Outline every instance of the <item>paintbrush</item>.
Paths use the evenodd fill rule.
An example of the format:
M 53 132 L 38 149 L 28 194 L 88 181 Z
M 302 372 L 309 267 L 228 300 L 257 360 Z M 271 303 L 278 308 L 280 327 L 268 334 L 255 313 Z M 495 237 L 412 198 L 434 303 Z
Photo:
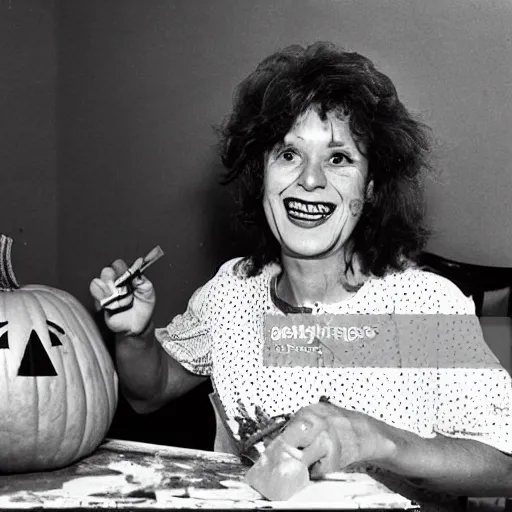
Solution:
M 124 273 L 115 280 L 114 284 L 117 289 L 115 293 L 108 297 L 101 300 L 100 305 L 102 308 L 107 305 L 123 296 L 125 296 L 128 292 L 127 286 L 122 286 L 129 283 L 134 277 L 142 275 L 145 270 L 163 256 L 164 253 L 160 246 L 156 246 L 142 258 L 138 258 Z

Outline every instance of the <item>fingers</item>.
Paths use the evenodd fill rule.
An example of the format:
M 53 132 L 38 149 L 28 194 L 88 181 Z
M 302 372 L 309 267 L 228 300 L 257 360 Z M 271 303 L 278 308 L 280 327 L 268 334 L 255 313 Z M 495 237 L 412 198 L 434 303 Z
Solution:
M 293 417 L 281 435 L 284 442 L 296 448 L 302 449 L 312 443 L 315 438 L 324 428 L 324 421 L 314 416 L 303 409 Z
M 133 290 L 134 288 L 134 293 L 137 298 L 145 299 L 147 293 L 153 291 L 153 285 L 151 281 L 143 275 L 137 275 L 132 279 L 131 283 Z
M 128 267 L 126 263 L 122 259 L 118 259 L 113 262 L 111 266 L 105 267 L 101 270 L 100 275 L 100 279 L 106 283 L 111 282 L 113 283 L 118 277 L 126 271 Z
M 106 267 L 101 270 L 100 275 L 100 279 L 104 282 L 106 283 L 111 282 L 113 283 L 116 277 L 116 272 L 113 267 Z
M 341 444 L 335 432 L 329 426 L 329 429 L 321 431 L 311 444 L 302 450 L 302 462 L 311 468 L 310 473 L 312 478 L 319 478 L 328 473 L 336 471 L 340 469 L 341 457 Z
M 333 407 L 329 404 L 316 404 L 301 409 L 292 419 L 280 437 L 285 443 L 302 450 L 302 462 L 310 468 L 312 478 L 318 478 L 327 473 L 339 470 L 342 463 L 342 448 L 339 434 L 333 421 Z
M 91 294 L 94 299 L 94 307 L 96 311 L 100 311 L 101 308 L 100 301 L 106 297 L 110 295 L 110 288 L 105 282 L 98 278 L 96 278 L 91 281 L 90 285 L 89 290 Z
M 302 455 L 301 460 L 306 466 L 311 468 L 311 474 L 312 478 L 317 478 L 329 472 L 333 472 L 339 468 L 341 457 L 341 447 L 339 439 L 331 425 L 326 421 L 319 417 L 314 418 L 311 414 L 301 414 L 300 417 L 291 422 L 280 437 L 285 443 L 301 450 Z
M 133 300 L 133 296 L 126 287 L 121 290 L 114 285 L 114 280 L 125 271 L 127 267 L 126 263 L 122 260 L 118 259 L 112 263 L 112 266 L 104 267 L 100 273 L 100 277 L 92 280 L 89 289 L 91 294 L 94 299 L 94 306 L 97 312 L 102 309 L 101 302 L 115 294 L 117 296 L 115 301 L 109 303 L 109 309 L 111 310 L 129 306 Z
M 133 304 L 134 298 L 132 291 L 128 287 L 125 286 L 121 287 L 117 287 L 115 292 L 109 297 L 107 299 L 100 303 L 105 310 L 111 313 L 115 312 L 119 310 L 124 310 L 128 308 Z
M 128 266 L 125 261 L 121 259 L 117 259 L 112 263 L 111 268 L 115 270 L 115 275 L 114 279 L 118 277 L 124 273 L 128 268 Z
M 111 292 L 110 286 L 100 278 L 96 278 L 91 281 L 89 289 L 92 296 L 95 300 L 100 300 L 108 296 Z

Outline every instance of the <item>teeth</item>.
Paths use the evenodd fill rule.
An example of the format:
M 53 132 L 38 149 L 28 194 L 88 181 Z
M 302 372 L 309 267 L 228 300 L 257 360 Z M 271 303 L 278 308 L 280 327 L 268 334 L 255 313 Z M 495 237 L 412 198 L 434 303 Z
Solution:
M 330 212 L 329 208 L 325 205 L 321 204 L 315 205 L 317 204 L 307 204 L 300 202 L 294 201 L 290 201 L 287 207 L 291 210 L 295 210 L 299 212 L 314 214 L 326 214 Z
M 290 211 L 289 214 L 291 217 L 300 218 L 308 220 L 319 220 L 323 218 L 325 216 L 322 214 L 309 214 L 299 211 Z
M 331 215 L 331 214 L 335 208 L 334 204 L 331 208 L 328 204 L 322 203 L 317 203 L 305 202 L 297 200 L 285 200 L 285 204 L 287 212 L 290 218 L 300 219 L 315 222 L 326 218 Z
M 294 201 L 289 203 L 290 208 L 295 209 L 301 211 L 307 212 L 307 205 Z

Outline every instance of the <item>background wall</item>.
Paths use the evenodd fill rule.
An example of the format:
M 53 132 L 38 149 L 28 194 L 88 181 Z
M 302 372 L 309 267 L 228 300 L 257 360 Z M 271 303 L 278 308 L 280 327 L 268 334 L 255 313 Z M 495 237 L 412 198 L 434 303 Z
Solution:
M 0 0 L 0 232 L 15 238 L 16 242 L 13 248 L 14 269 L 21 282 L 44 282 L 56 286 L 58 279 L 57 208 L 57 163 L 55 111 L 56 65 L 56 48 L 54 6 L 53 0 Z
M 265 55 L 286 44 L 327 39 L 369 55 L 394 79 L 405 103 L 430 123 L 438 140 L 437 164 L 443 175 L 428 188 L 431 222 L 437 233 L 430 247 L 446 256 L 483 264 L 512 265 L 512 150 L 510 145 L 512 120 L 512 6 L 508 0 L 487 3 L 458 0 L 398 0 L 378 2 L 367 0 L 261 0 L 252 3 L 233 0 L 129 0 L 105 2 L 98 0 L 69 0 L 59 3 L 59 80 L 58 99 L 60 166 L 58 175 L 60 283 L 87 301 L 89 280 L 107 263 L 120 256 L 131 260 L 159 242 L 167 255 L 150 273 L 157 283 L 160 299 L 157 317 L 162 322 L 183 309 L 192 291 L 211 275 L 221 261 L 239 251 L 235 243 L 229 241 L 230 207 L 227 194 L 216 185 L 220 170 L 214 147 L 216 140 L 212 128 L 229 112 L 234 87 Z
M 213 126 L 229 113 L 234 86 L 267 54 L 287 44 L 330 40 L 370 56 L 395 82 L 405 104 L 433 127 L 437 140 L 436 163 L 442 174 L 428 189 L 430 219 L 436 234 L 428 248 L 445 256 L 473 263 L 512 267 L 512 131 L 512 4 L 508 1 L 424 0 L 259 0 L 253 3 L 228 0 L 67 0 L 58 2 L 27 0 L 1 0 L 0 58 L 2 182 L 1 229 L 17 236 L 19 279 L 60 285 L 89 306 L 88 282 L 116 257 L 132 260 L 159 243 L 167 255 L 148 272 L 158 291 L 157 323 L 165 323 L 184 309 L 192 292 L 211 276 L 221 262 L 244 251 L 244 242 L 234 238 L 229 194 L 217 184 L 221 171 L 216 154 Z M 196 426 L 211 423 L 203 388 L 178 407 L 161 413 L 164 417 L 135 418 L 123 407 L 120 418 L 130 418 L 132 429 L 116 424 L 117 433 L 157 436 L 159 440 L 181 441 Z M 190 404 L 199 415 L 188 421 Z

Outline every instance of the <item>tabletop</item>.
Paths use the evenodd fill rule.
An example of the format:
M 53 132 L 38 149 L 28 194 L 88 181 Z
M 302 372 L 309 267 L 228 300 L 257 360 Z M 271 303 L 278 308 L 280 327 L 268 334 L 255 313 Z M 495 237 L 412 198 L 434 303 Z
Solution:
M 332 508 L 348 510 L 403 510 L 418 509 L 417 505 L 364 474 L 335 474 L 332 480 L 311 483 L 309 488 L 285 502 L 269 502 L 242 481 L 247 468 L 235 455 L 112 439 L 108 439 L 90 456 L 66 468 L 52 471 L 12 475 L 0 475 L 0 509 L 42 510 L 47 509 L 77 509 L 82 510 L 108 508 L 142 510 L 217 508 L 262 509 Z

